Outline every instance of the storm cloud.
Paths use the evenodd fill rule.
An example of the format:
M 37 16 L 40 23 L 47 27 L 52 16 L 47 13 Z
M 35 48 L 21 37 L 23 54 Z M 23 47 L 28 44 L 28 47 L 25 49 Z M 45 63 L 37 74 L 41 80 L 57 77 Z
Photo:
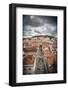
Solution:
M 55 16 L 43 16 L 29 15 L 23 15 L 23 32 L 25 37 L 37 36 L 38 35 L 46 35 L 57 36 L 57 17 Z

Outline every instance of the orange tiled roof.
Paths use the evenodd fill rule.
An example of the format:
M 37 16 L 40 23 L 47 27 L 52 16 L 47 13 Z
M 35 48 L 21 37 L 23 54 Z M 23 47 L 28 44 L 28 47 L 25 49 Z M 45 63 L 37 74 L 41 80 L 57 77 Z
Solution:
M 22 62 L 26 65 L 30 64 L 34 64 L 34 60 L 32 55 L 29 55 L 24 58 L 24 62 Z

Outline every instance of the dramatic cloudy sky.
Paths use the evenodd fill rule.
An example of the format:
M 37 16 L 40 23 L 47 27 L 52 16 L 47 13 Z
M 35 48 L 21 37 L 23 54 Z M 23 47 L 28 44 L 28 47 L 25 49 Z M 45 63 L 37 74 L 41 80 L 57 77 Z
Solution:
M 23 32 L 25 37 L 28 37 L 40 35 L 46 35 L 57 36 L 57 17 L 55 16 L 37 16 L 33 15 L 35 16 L 31 15 L 23 15 Z

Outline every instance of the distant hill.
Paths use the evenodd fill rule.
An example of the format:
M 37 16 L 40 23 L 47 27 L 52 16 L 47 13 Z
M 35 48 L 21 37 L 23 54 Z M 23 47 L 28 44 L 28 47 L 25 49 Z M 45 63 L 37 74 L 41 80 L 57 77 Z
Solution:
M 38 37 L 46 37 L 44 38 L 49 37 L 50 39 L 54 38 L 56 39 L 58 38 L 53 36 L 47 35 L 38 35 L 38 36 L 26 37 L 24 37 L 24 39 L 28 39 Z

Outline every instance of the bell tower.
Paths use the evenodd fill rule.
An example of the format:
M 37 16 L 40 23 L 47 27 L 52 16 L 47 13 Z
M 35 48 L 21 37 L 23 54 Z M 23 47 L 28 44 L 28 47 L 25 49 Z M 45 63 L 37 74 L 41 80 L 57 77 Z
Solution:
M 48 65 L 46 57 L 45 59 L 44 57 L 42 49 L 42 45 L 41 45 L 37 48 L 36 59 L 35 72 L 37 74 L 43 74 L 48 73 Z

